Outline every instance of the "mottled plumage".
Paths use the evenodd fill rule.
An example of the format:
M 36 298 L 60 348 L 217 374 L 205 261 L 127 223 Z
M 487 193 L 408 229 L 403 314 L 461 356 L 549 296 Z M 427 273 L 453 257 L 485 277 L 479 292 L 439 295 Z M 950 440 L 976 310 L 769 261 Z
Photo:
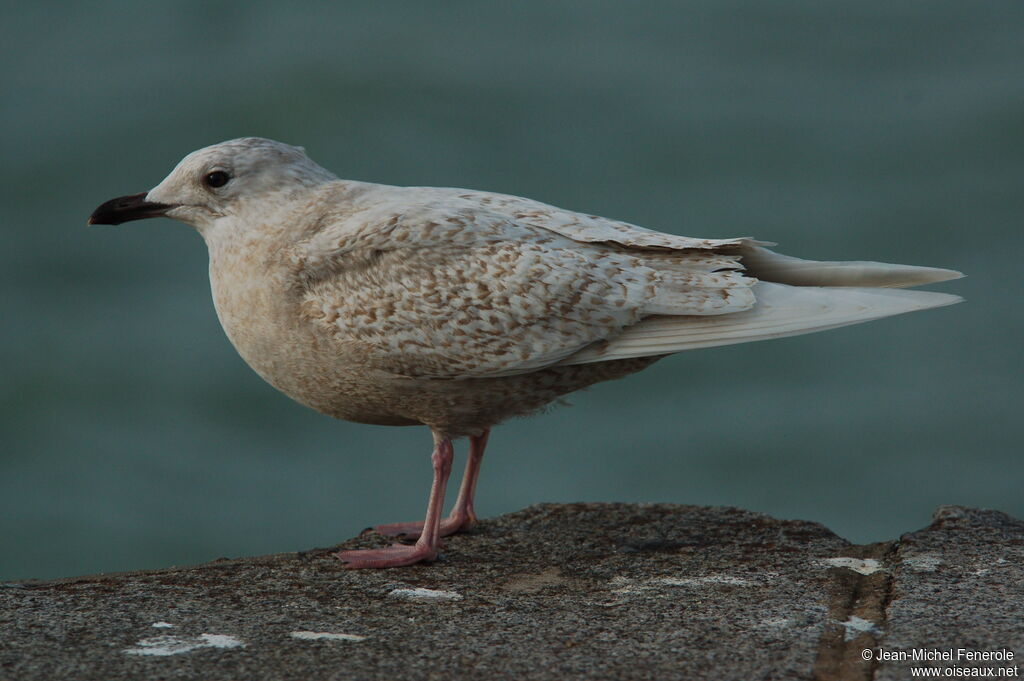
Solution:
M 239 353 L 263 378 L 296 400 L 333 417 L 366 423 L 429 426 L 435 434 L 435 483 L 424 531 L 417 545 L 341 556 L 355 568 L 403 564 L 434 557 L 438 535 L 471 524 L 473 486 L 489 428 L 507 418 L 530 413 L 573 390 L 640 370 L 665 355 L 687 349 L 803 333 L 955 302 L 948 294 L 891 290 L 960 276 L 948 270 L 875 263 L 811 262 L 776 254 L 750 238 L 698 239 L 666 234 L 517 197 L 459 189 L 389 186 L 340 180 L 311 161 L 301 149 L 268 140 L 247 137 L 193 152 L 149 194 L 114 200 L 98 208 L 91 221 L 115 223 L 162 213 L 196 226 L 209 247 L 211 281 L 218 317 Z M 451 437 L 471 436 L 473 455 L 450 526 L 440 525 L 439 505 L 450 465 Z M 417 526 L 402 524 L 383 528 L 417 535 Z

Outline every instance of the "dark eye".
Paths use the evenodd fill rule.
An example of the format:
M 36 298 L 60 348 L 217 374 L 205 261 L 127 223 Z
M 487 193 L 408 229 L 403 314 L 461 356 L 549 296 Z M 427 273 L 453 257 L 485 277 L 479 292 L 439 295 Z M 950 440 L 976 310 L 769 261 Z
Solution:
M 218 170 L 207 173 L 202 179 L 205 185 L 211 188 L 217 188 L 222 187 L 231 179 L 229 174 L 226 172 Z

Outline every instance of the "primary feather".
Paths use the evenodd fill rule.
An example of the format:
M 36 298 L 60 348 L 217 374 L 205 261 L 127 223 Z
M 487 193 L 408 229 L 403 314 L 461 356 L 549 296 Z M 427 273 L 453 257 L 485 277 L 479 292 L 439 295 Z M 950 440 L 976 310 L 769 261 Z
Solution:
M 960 272 L 946 269 L 865 261 L 810 261 L 780 254 L 756 245 L 748 245 L 741 249 L 744 267 L 751 276 L 768 281 L 798 286 L 855 286 L 904 288 L 939 282 L 963 277 Z
M 567 358 L 562 364 L 580 364 L 673 353 L 687 350 L 783 337 L 830 329 L 898 314 L 952 304 L 960 301 L 960 297 L 943 293 L 866 288 L 797 287 L 760 281 L 752 287 L 758 303 L 747 311 L 714 317 L 658 316 L 648 318 L 631 327 L 611 342 L 590 347 Z

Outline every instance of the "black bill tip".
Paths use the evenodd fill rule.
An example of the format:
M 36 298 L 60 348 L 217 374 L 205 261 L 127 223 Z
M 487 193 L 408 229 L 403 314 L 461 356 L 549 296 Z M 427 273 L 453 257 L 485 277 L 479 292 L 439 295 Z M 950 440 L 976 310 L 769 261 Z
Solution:
M 87 221 L 87 225 L 115 225 L 134 220 L 163 216 L 172 206 L 170 205 L 145 201 L 146 192 L 120 197 L 107 201 L 95 209 Z

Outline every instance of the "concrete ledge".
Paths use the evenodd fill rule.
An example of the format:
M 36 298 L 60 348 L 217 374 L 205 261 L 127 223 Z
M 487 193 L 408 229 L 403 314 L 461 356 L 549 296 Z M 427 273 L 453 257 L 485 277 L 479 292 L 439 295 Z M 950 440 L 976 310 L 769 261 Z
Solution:
M 931 526 L 890 543 L 856 547 L 814 523 L 778 520 L 737 509 L 665 505 L 575 504 L 541 505 L 484 522 L 472 533 L 451 538 L 441 559 L 434 564 L 384 571 L 345 571 L 330 555 L 330 549 L 215 562 L 194 567 L 1 585 L 0 592 L 0 678 L 5 679 L 361 679 L 907 679 L 913 667 L 1014 667 L 1024 653 L 1024 524 L 1001 513 L 958 507 L 940 507 Z M 878 660 L 881 654 L 927 650 L 1011 651 L 1012 660 Z M 345 543 L 346 548 L 381 544 L 381 539 L 370 534 Z

